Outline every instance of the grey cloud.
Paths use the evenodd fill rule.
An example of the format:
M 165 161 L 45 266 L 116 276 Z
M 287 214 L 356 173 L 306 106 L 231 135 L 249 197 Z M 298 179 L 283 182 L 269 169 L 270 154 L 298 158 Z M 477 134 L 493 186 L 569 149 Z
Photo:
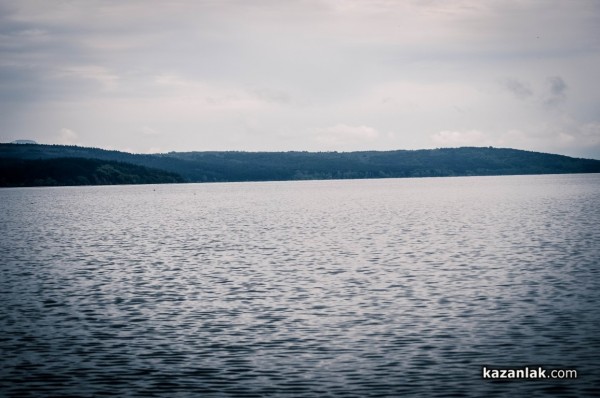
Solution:
M 265 88 L 262 88 L 253 90 L 252 91 L 257 97 L 264 101 L 271 102 L 271 103 L 288 104 L 291 102 L 291 97 L 288 93 L 284 91 Z
M 552 76 L 547 78 L 546 83 L 548 91 L 547 97 L 544 100 L 544 104 L 549 107 L 557 106 L 567 100 L 567 96 L 566 92 L 568 87 L 565 81 L 559 76 Z
M 31 102 L 48 102 L 75 98 L 81 101 L 108 95 L 112 93 L 109 89 L 118 81 L 116 77 L 100 68 L 61 68 L 49 65 L 42 66 L 36 65 L 22 65 L 17 63 L 16 65 L 0 65 L 0 102 Z
M 228 149 L 324 149 L 306 140 L 305 133 L 319 126 L 370 126 L 378 131 L 405 131 L 395 141 L 376 138 L 389 149 L 427 147 L 431 133 L 479 130 L 483 133 L 512 129 L 525 131 L 562 113 L 543 111 L 559 105 L 586 120 L 597 121 L 600 83 L 591 78 L 599 65 L 597 50 L 600 43 L 600 8 L 592 2 L 555 0 L 515 2 L 464 0 L 457 1 L 325 0 L 249 0 L 157 2 L 150 8 L 145 0 L 118 1 L 0 0 L 0 115 L 0 136 L 23 131 L 39 134 L 32 138 L 45 143 L 65 126 L 78 133 L 80 142 L 145 151 L 139 144 L 140 127 L 163 132 L 165 150 L 213 148 Z M 490 82 L 525 103 L 498 100 L 495 91 L 483 87 Z M 157 84 L 156 76 L 173 76 L 171 84 Z M 239 121 L 255 120 L 251 135 Z M 272 139 L 276 131 L 286 131 L 286 140 Z M 575 93 L 567 105 L 567 80 Z
M 520 99 L 525 99 L 532 96 L 533 92 L 529 86 L 529 85 L 518 80 L 513 78 L 509 78 L 504 81 L 504 86 L 513 94 Z

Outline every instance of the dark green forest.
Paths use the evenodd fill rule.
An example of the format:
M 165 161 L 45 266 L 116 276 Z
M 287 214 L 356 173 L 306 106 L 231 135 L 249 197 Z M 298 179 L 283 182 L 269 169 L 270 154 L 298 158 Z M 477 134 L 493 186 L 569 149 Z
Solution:
M 78 158 L 30 159 L 0 158 L 0 186 L 5 187 L 36 186 L 104 185 L 133 184 L 150 184 L 183 182 L 182 178 L 176 174 L 127 163 L 94 159 Z
M 26 160 L 64 158 L 84 158 L 127 163 L 177 174 L 184 182 L 214 182 L 325 179 L 399 178 L 406 177 L 501 175 L 535 174 L 600 173 L 600 160 L 582 159 L 559 155 L 503 148 L 477 147 L 450 148 L 427 150 L 370 151 L 350 152 L 175 152 L 145 155 L 73 146 L 26 144 L 0 144 L 0 160 L 11 163 L 10 159 Z M 13 171 L 2 168 L 2 181 L 14 181 Z M 117 182 L 126 180 L 119 177 L 107 183 L 142 183 L 138 182 Z M 89 183 L 95 183 L 99 177 L 95 173 Z M 85 180 L 74 180 L 72 175 L 68 174 L 67 180 L 74 182 Z M 47 177 L 55 179 L 60 186 L 64 184 L 54 177 Z M 176 178 L 172 173 L 164 178 Z

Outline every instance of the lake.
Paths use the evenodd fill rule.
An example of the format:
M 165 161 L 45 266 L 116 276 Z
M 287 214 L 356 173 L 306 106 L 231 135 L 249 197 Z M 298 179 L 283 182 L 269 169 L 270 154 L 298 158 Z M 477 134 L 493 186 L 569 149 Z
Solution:
M 600 174 L 321 181 L 0 189 L 0 396 L 82 396 L 257 397 L 532 396 L 594 396 L 600 384 Z M 482 367 L 535 367 L 577 369 L 578 380 L 483 380 Z

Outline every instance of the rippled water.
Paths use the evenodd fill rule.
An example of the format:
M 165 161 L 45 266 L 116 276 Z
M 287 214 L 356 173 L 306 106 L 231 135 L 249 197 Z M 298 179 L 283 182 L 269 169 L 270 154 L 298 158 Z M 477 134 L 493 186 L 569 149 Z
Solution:
M 232 396 L 535 396 L 592 396 L 600 384 L 600 175 L 485 177 L 294 182 L 0 189 L 0 362 L 0 395 L 13 396 Z M 482 367 L 539 365 L 578 369 L 578 380 L 493 382 L 481 379 Z

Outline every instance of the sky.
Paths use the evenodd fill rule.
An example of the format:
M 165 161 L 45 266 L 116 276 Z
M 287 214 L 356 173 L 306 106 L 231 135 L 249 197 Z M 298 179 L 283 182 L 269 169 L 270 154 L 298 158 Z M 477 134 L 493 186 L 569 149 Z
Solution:
M 69 144 L 144 153 L 217 150 L 269 151 L 342 151 L 412 149 L 470 146 L 506 147 L 600 159 L 600 0 L 565 0 L 486 0 L 166 0 L 0 0 L 0 143 L 26 138 L 47 144 Z

